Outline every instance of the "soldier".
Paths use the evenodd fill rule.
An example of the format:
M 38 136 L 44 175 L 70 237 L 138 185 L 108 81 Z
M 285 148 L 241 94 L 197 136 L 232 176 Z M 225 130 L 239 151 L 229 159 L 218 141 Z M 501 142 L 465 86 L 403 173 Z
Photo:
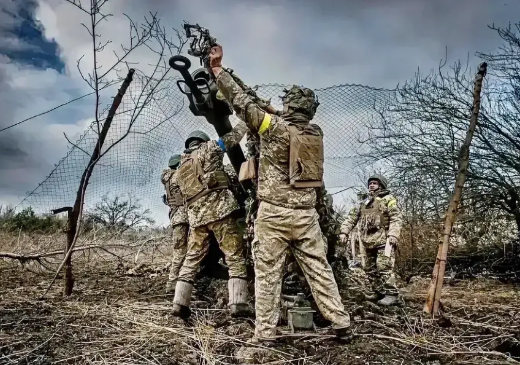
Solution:
M 343 223 L 341 229 L 341 241 L 346 244 L 349 236 L 355 226 L 359 224 L 360 241 L 364 247 L 366 255 L 364 269 L 371 283 L 370 293 L 365 294 L 368 300 L 375 300 L 380 299 L 377 303 L 384 306 L 390 306 L 398 303 L 398 290 L 394 272 L 395 252 L 401 229 L 401 217 L 396 198 L 390 192 L 387 188 L 388 182 L 382 175 L 373 175 L 368 180 L 369 197 L 360 205 L 359 209 L 352 212 Z
M 186 149 L 181 160 L 181 165 L 178 171 L 178 180 L 181 191 L 184 197 L 190 226 L 190 231 L 188 239 L 188 250 L 177 281 L 174 300 L 173 311 L 174 315 L 186 318 L 190 315 L 189 305 L 193 288 L 193 282 L 200 263 L 208 251 L 208 241 L 210 233 L 213 233 L 221 249 L 224 253 L 229 270 L 229 304 L 231 315 L 235 317 L 250 314 L 247 302 L 247 279 L 245 261 L 243 254 L 243 241 L 232 213 L 240 208 L 235 197 L 229 187 L 228 177 L 224 170 L 224 152 L 216 141 L 212 141 L 207 134 L 201 131 L 194 131 L 188 137 L 185 142 Z
M 243 129 L 242 133 L 235 133 L 243 137 L 247 130 L 244 125 L 260 135 L 260 154 L 257 198 L 260 202 L 255 225 L 256 237 L 253 247 L 253 255 L 255 266 L 256 327 L 253 342 L 272 343 L 276 337 L 276 328 L 280 313 L 280 301 L 283 271 L 287 250 L 291 250 L 303 271 L 310 286 L 315 300 L 324 317 L 331 321 L 336 334 L 339 338 L 347 341 L 351 338 L 350 317 L 344 309 L 331 268 L 326 258 L 325 247 L 316 212 L 316 188 L 322 186 L 323 159 L 322 131 L 317 125 L 309 123 L 319 105 L 312 90 L 296 86 L 287 91 L 283 99 L 283 117 L 264 112 L 222 67 L 222 47 L 214 46 L 209 56 L 211 73 L 215 76 L 219 90 L 233 107 L 237 115 L 243 122 L 234 127 Z M 228 141 L 218 140 L 225 147 Z M 233 142 L 238 143 L 241 138 Z
M 165 169 L 161 175 L 161 181 L 164 185 L 166 193 L 163 197 L 163 202 L 170 207 L 169 216 L 173 232 L 172 236 L 173 240 L 173 252 L 169 276 L 166 286 L 166 294 L 174 293 L 179 271 L 185 257 L 187 249 L 187 240 L 189 227 L 187 215 L 182 194 L 177 181 L 178 175 L 178 169 L 181 159 L 181 155 L 177 154 L 170 157 L 168 165 L 170 169 Z

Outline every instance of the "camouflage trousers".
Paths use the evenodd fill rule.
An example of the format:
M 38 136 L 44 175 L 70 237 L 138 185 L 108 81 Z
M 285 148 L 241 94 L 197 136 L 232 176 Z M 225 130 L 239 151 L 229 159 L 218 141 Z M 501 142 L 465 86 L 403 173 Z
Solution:
M 394 272 L 395 258 L 395 250 L 393 249 L 390 257 L 384 256 L 385 246 L 380 247 L 368 248 L 364 249 L 365 256 L 365 263 L 363 268 L 370 284 L 370 288 L 368 288 L 372 293 L 376 293 L 382 295 L 398 295 L 399 291 L 397 285 L 396 276 Z
M 280 301 L 284 268 L 288 249 L 292 251 L 309 284 L 316 303 L 325 318 L 331 321 L 336 329 L 350 326 L 350 318 L 343 306 L 331 267 L 327 262 L 322 234 L 318 222 L 318 215 L 315 209 L 289 209 L 273 205 L 262 201 L 259 207 L 255 228 L 256 238 L 253 245 L 253 256 L 255 267 L 255 302 L 256 320 L 255 337 L 262 339 L 269 339 L 275 336 L 280 313 Z
M 169 281 L 173 282 L 177 280 L 179 272 L 185 258 L 187 251 L 187 242 L 189 226 L 185 224 L 174 225 L 173 230 L 172 238 L 173 242 L 173 250 L 170 269 L 168 280 Z
M 209 245 L 210 233 L 213 233 L 218 243 L 220 248 L 225 255 L 225 259 L 229 269 L 229 278 L 247 278 L 243 246 L 243 240 L 237 224 L 236 220 L 232 215 L 219 220 L 199 227 L 191 228 L 188 238 L 188 246 L 185 259 L 179 274 L 179 280 L 187 282 L 193 282 L 201 263 L 208 251 Z

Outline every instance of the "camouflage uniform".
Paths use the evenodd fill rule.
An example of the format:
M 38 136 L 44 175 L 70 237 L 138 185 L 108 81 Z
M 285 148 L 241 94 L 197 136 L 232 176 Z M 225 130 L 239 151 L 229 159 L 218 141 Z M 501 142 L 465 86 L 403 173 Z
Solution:
M 225 255 L 225 259 L 229 269 L 229 279 L 228 284 L 230 297 L 229 302 L 232 312 L 236 313 L 237 306 L 243 307 L 247 302 L 247 287 L 245 261 L 243 254 L 243 242 L 235 219 L 232 213 L 240 208 L 230 188 L 224 188 L 212 191 L 187 204 L 187 211 L 190 228 L 190 233 L 188 239 L 188 251 L 179 274 L 174 301 L 174 314 L 182 316 L 188 316 L 193 281 L 200 264 L 208 250 L 210 233 L 213 233 Z M 206 138 L 201 139 L 201 143 L 186 150 L 182 157 L 179 180 L 184 197 L 190 196 L 184 190 L 188 189 L 192 184 L 181 180 L 186 178 L 182 175 L 183 165 L 195 161 L 201 169 L 198 181 L 207 188 L 214 186 L 218 173 L 224 171 L 224 152 L 216 141 L 210 141 L 206 134 Z
M 341 233 L 347 235 L 351 234 L 354 228 L 358 225 L 360 241 L 365 250 L 366 257 L 363 268 L 371 283 L 371 292 L 366 294 L 369 297 L 384 296 L 397 296 L 399 293 L 396 282 L 394 270 L 395 256 L 395 247 L 393 247 L 389 258 L 384 253 L 387 240 L 390 237 L 399 238 L 401 227 L 401 215 L 398 207 L 396 198 L 386 188 L 386 179 L 379 175 L 375 175 L 368 180 L 370 181 L 374 179 L 380 181 L 381 188 L 370 195 L 367 200 L 360 204 L 359 208 L 352 211 L 343 223 L 341 227 Z
M 169 276 L 167 286 L 167 292 L 173 291 L 175 283 L 178 277 L 179 271 L 184 260 L 187 250 L 187 240 L 189 228 L 187 213 L 184 205 L 179 205 L 179 199 L 182 199 L 182 195 L 177 180 L 177 170 L 173 169 L 165 169 L 161 175 L 161 181 L 164 185 L 167 193 L 166 196 L 166 201 L 170 207 L 169 216 L 172 229 L 173 251 Z
M 250 98 L 236 83 L 227 72 L 223 71 L 216 77 L 219 89 L 234 109 L 238 117 L 245 122 L 235 125 L 236 136 L 243 136 L 248 128 L 260 135 L 260 153 L 258 187 L 258 198 L 260 202 L 255 228 L 256 238 L 253 248 L 255 267 L 256 324 L 255 335 L 256 339 L 269 340 L 274 339 L 280 312 L 280 300 L 283 270 L 288 249 L 292 251 L 304 273 L 311 288 L 315 300 L 324 317 L 331 321 L 338 334 L 347 334 L 350 323 L 349 315 L 344 309 L 332 271 L 325 254 L 325 244 L 320 228 L 316 208 L 316 188 L 296 188 L 291 185 L 289 171 L 289 148 L 290 128 L 294 126 L 300 131 L 304 129 L 322 134 L 319 126 L 308 123 L 316 111 L 312 108 L 312 116 L 296 113 L 284 118 L 264 112 Z M 289 110 L 287 95 L 293 90 L 309 103 L 310 96 L 314 99 L 314 93 L 308 89 L 302 89 L 295 86 L 286 96 L 284 103 L 284 113 Z M 242 127 L 241 133 L 237 132 Z

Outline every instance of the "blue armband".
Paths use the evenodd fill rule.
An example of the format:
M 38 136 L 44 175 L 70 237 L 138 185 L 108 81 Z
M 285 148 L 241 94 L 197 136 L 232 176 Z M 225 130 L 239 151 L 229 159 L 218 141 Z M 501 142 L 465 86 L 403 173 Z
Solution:
M 225 144 L 223 140 L 219 138 L 217 141 L 217 143 L 223 152 L 226 152 L 226 148 Z

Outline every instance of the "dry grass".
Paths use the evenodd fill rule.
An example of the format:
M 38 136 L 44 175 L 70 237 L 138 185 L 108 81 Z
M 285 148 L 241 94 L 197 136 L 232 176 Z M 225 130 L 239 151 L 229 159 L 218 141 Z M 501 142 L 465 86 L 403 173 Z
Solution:
M 170 315 L 171 296 L 163 295 L 169 251 L 166 237 L 125 242 L 114 238 L 105 242 L 104 247 L 76 252 L 74 256 L 75 290 L 73 296 L 66 299 L 61 296 L 61 281 L 57 282 L 44 299 L 38 299 L 47 286 L 61 257 L 42 259 L 43 266 L 36 261 L 0 260 L 0 364 L 233 364 L 242 363 L 297 364 L 511 364 L 520 362 L 520 309 L 518 288 L 489 281 L 462 281 L 453 286 L 447 286 L 444 295 L 444 318 L 432 319 L 422 314 L 422 308 L 427 280 L 419 280 L 406 287 L 407 307 L 384 310 L 355 301 L 353 285 L 340 272 L 342 290 L 347 308 L 351 311 L 356 339 L 348 346 L 337 344 L 325 326 L 315 333 L 304 335 L 285 335 L 275 349 L 250 348 L 244 345 L 253 334 L 254 324 L 251 320 L 232 320 L 225 309 L 226 282 L 202 279 L 197 282 L 198 292 L 193 304 L 196 308 L 190 321 L 184 322 Z M 60 250 L 63 236 L 33 238 L 23 235 L 2 241 L 0 251 L 27 253 Z M 78 246 L 96 245 L 103 239 L 98 237 L 99 242 L 84 242 Z

